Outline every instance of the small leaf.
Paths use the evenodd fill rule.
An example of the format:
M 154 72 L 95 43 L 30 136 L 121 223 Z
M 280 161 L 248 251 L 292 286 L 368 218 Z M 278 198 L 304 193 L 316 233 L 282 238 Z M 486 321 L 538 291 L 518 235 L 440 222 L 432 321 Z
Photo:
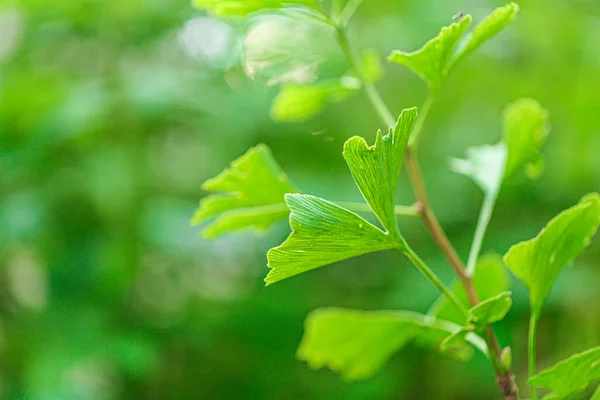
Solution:
M 470 333 L 474 331 L 476 327 L 473 325 L 467 325 L 454 332 L 448 336 L 441 342 L 440 347 L 441 351 L 448 351 L 454 348 L 458 347 L 463 346 L 466 340 L 466 336 Z
M 395 51 L 389 56 L 389 61 L 397 63 L 406 66 L 426 81 L 432 90 L 437 91 L 440 87 L 447 74 L 450 63 L 456 47 L 459 41 L 471 22 L 471 16 L 466 14 L 463 18 L 447 27 L 443 27 L 438 35 L 425 44 L 420 50 L 410 53 L 399 51 Z
M 316 4 L 316 0 L 192 0 L 193 6 L 199 9 L 204 9 L 218 16 L 243 16 L 255 12 L 268 9 L 273 9 L 282 8 L 287 6 L 300 5 L 314 6 Z
M 581 353 L 576 354 L 565 360 L 543 371 L 529 379 L 529 383 L 536 387 L 543 387 L 552 390 L 557 398 L 564 398 L 574 393 L 582 391 L 592 382 L 600 378 L 600 347 L 596 347 Z
M 600 223 L 600 194 L 592 193 L 583 197 L 578 204 L 562 212 L 548 223 L 544 229 L 533 239 L 512 246 L 504 257 L 504 261 L 509 268 L 528 288 L 532 307 L 535 313 L 539 314 L 545 300 L 562 268 L 584 249 L 588 246 Z
M 525 166 L 527 175 L 533 178 L 539 176 L 543 168 L 543 163 L 539 155 L 539 150 L 548 134 L 548 112 L 534 99 L 519 99 L 508 105 L 504 112 L 504 130 L 502 142 L 492 146 L 488 145 L 474 147 L 467 149 L 467 159 L 451 159 L 451 168 L 456 172 L 469 177 L 483 190 L 486 195 L 493 196 L 497 195 L 503 182 L 513 176 L 519 170 Z
M 337 308 L 326 308 L 313 311 L 307 318 L 305 324 L 305 332 L 297 353 L 298 358 L 307 361 L 311 368 L 318 369 L 326 366 L 339 373 L 347 380 L 359 380 L 371 377 L 398 351 L 412 341 L 428 347 L 434 342 L 437 349 L 441 340 L 432 341 L 432 338 L 443 337 L 460 328 L 456 325 L 417 313 L 406 311 L 365 311 Z M 472 337 L 472 344 L 486 353 L 485 344 L 477 337 Z
M 382 136 L 381 131 L 377 133 L 375 145 L 370 147 L 362 137 L 354 136 L 345 143 L 343 155 L 349 167 L 353 177 L 364 198 L 388 232 L 396 233 L 397 227 L 394 210 L 395 206 L 397 183 L 410 133 L 417 117 L 417 108 L 403 110 L 395 126 L 390 128 L 388 135 Z
M 505 291 L 496 296 L 480 302 L 477 306 L 473 307 L 469 310 L 469 322 L 476 325 L 480 329 L 488 325 L 502 320 L 509 311 L 512 304 L 511 292 Z
M 530 172 L 537 170 L 540 171 L 539 164 L 540 166 L 539 150 L 542 144 L 544 143 L 549 132 L 548 119 L 548 112 L 542 107 L 540 103 L 532 99 L 520 99 L 510 104 L 504 112 L 504 128 L 503 139 L 508 149 L 507 163 L 504 175 L 505 179 L 512 177 L 517 171 L 527 165 Z
M 496 296 L 504 291 L 508 288 L 509 278 L 500 255 L 494 254 L 483 255 L 478 261 L 473 278 L 473 284 L 480 299 L 483 301 Z M 442 294 L 430 309 L 428 313 L 444 320 L 448 320 L 461 325 L 465 324 L 464 314 Z M 460 282 L 454 282 L 451 288 L 453 292 L 466 308 L 470 308 L 470 304 L 467 297 L 465 290 Z
M 453 67 L 485 42 L 498 33 L 514 20 L 519 9 L 518 5 L 514 3 L 498 8 L 476 26 L 464 45 L 459 44 L 471 21 L 471 15 L 465 15 L 458 21 L 447 27 L 443 27 L 440 34 L 425 44 L 420 50 L 410 53 L 399 51 L 394 51 L 388 60 L 407 66 L 425 80 L 433 91 L 437 91 Z
M 344 77 L 311 84 L 303 84 L 291 83 L 283 84 L 271 107 L 271 116 L 273 120 L 285 122 L 297 122 L 304 121 L 313 117 L 317 114 L 321 112 L 328 102 L 333 101 L 341 101 L 352 94 L 357 92 L 360 88 L 360 82 L 356 78 L 348 77 Z
M 515 3 L 510 3 L 505 6 L 496 9 L 480 23 L 476 26 L 465 45 L 460 49 L 453 63 L 453 66 L 459 62 L 491 38 L 496 35 L 512 22 L 516 17 L 520 7 Z
M 268 252 L 268 266 L 272 269 L 265 280 L 268 285 L 301 273 L 326 265 L 353 257 L 372 252 L 395 248 L 397 244 L 390 236 L 352 212 L 320 198 L 308 195 L 291 194 L 285 196 L 290 212 L 290 225 L 293 231 L 284 243 Z
M 245 154 L 231 163 L 231 167 L 225 170 L 215 177 L 206 181 L 201 187 L 206 191 L 216 193 L 201 200 L 199 208 L 192 219 L 192 224 L 198 224 L 214 217 L 218 218 L 203 229 L 203 237 L 212 238 L 227 232 L 235 231 L 247 228 L 267 229 L 274 223 L 284 219 L 290 214 L 283 200 L 286 193 L 297 193 L 298 191 L 290 182 L 277 163 L 266 145 L 262 144 L 248 150 Z

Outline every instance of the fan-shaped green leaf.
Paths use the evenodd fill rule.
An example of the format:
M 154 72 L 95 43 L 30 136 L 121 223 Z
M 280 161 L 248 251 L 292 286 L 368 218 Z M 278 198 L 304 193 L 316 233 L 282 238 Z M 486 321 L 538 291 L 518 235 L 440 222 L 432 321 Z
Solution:
M 326 366 L 339 373 L 345 378 L 351 380 L 357 380 L 369 378 L 396 352 L 407 344 L 421 329 L 420 319 L 415 314 L 408 312 L 391 312 L 381 311 L 371 312 L 331 308 L 313 311 L 308 317 L 305 324 L 305 333 L 297 353 L 298 358 L 307 361 L 311 368 L 317 369 Z
M 343 154 L 355 181 L 366 201 L 377 216 L 387 231 L 396 234 L 397 227 L 394 209 L 395 205 L 397 184 L 409 136 L 417 116 L 416 108 L 403 110 L 395 126 L 390 128 L 388 135 L 382 136 L 381 131 L 377 133 L 375 145 L 370 147 L 362 137 L 354 136 L 345 143 Z
M 433 91 L 437 91 L 453 67 L 485 42 L 498 33 L 514 20 L 519 9 L 518 4 L 511 3 L 494 11 L 477 25 L 464 44 L 460 43 L 471 21 L 471 15 L 466 15 L 447 27 L 443 27 L 439 34 L 424 45 L 421 49 L 411 53 L 399 51 L 394 51 L 388 59 L 392 62 L 396 62 L 409 68 L 427 82 Z
M 204 228 L 203 235 L 208 238 L 212 238 L 224 233 L 248 228 L 267 229 L 275 222 L 285 219 L 289 214 L 284 198 L 285 193 L 297 193 L 298 191 L 290 182 L 277 163 L 266 145 L 262 144 L 248 150 L 244 155 L 232 162 L 230 167 L 215 177 L 206 181 L 202 186 L 204 190 L 215 193 L 201 200 L 199 208 L 192 219 L 192 223 L 198 224 L 216 216 L 216 220 Z
M 430 333 L 440 333 L 442 337 L 461 328 L 453 324 L 413 312 L 403 311 L 365 311 L 334 308 L 314 310 L 307 318 L 305 325 L 305 332 L 297 354 L 300 359 L 307 361 L 312 368 L 321 368 L 326 366 L 350 380 L 357 380 L 369 378 L 378 371 L 389 358 L 412 340 L 418 340 L 421 336 L 428 338 Z M 485 351 L 485 344 L 477 337 L 473 337 L 473 345 Z
M 305 84 L 289 83 L 283 84 L 271 107 L 271 116 L 273 120 L 287 122 L 297 122 L 309 119 L 321 112 L 328 102 L 342 100 L 354 93 L 356 93 L 361 86 L 360 81 L 355 78 L 349 77 L 343 77 L 311 84 Z
M 356 214 L 328 201 L 309 195 L 290 194 L 286 196 L 286 202 L 291 212 L 290 217 L 290 225 L 293 231 L 284 243 L 268 252 L 268 266 L 272 268 L 265 280 L 268 285 L 298 274 L 339 261 L 367 253 L 394 248 L 399 245 L 390 236 Z
M 218 16 L 243 16 L 260 10 L 281 8 L 286 6 L 301 5 L 313 6 L 316 4 L 316 0 L 192 0 L 192 4 L 197 8 L 206 10 Z
M 544 229 L 533 239 L 512 246 L 504 257 L 504 261 L 511 271 L 528 287 L 532 309 L 539 315 L 544 302 L 562 268 L 584 249 L 588 246 L 591 238 L 595 233 L 600 223 L 600 195 L 596 193 L 585 195 L 578 204 L 562 212 L 548 223 Z
M 509 283 L 508 276 L 501 257 L 496 254 L 489 254 L 481 257 L 478 261 L 473 278 L 473 284 L 480 300 L 484 301 L 498 295 L 507 289 Z M 433 315 L 444 320 L 448 320 L 461 325 L 465 324 L 464 314 L 444 296 L 440 296 L 429 310 L 428 314 Z M 453 292 L 465 307 L 469 308 L 470 304 L 463 286 L 457 281 L 451 287 Z
M 547 388 L 553 391 L 555 398 L 564 398 L 574 393 L 582 391 L 592 382 L 600 378 L 600 346 L 574 355 L 567 359 L 543 371 L 528 380 L 532 386 Z
M 539 150 L 543 144 L 549 132 L 548 119 L 548 113 L 535 99 L 519 99 L 508 105 L 504 112 L 504 129 L 502 142 L 492 146 L 488 145 L 474 147 L 467 149 L 467 159 L 451 159 L 451 168 L 456 172 L 468 176 L 489 196 L 497 196 L 503 180 L 510 179 L 520 168 L 527 167 L 526 172 L 531 176 L 531 171 L 538 170 L 534 165 L 539 166 L 541 161 Z
M 491 38 L 500 32 L 514 20 L 519 10 L 519 6 L 514 2 L 496 9 L 474 28 L 473 32 L 468 38 L 465 45 L 460 49 L 453 63 L 453 66 L 459 62 Z
M 506 291 L 495 296 L 482 301 L 477 306 L 473 307 L 469 310 L 469 322 L 475 325 L 479 329 L 481 329 L 487 325 L 497 322 L 503 319 L 510 309 L 512 303 L 511 292 Z
M 446 76 L 453 55 L 459 41 L 471 22 L 471 15 L 466 15 L 458 21 L 453 23 L 449 26 L 442 28 L 439 34 L 424 45 L 421 49 L 411 53 L 400 51 L 395 51 L 389 56 L 389 61 L 397 63 L 406 66 L 426 81 L 432 90 L 438 90 Z

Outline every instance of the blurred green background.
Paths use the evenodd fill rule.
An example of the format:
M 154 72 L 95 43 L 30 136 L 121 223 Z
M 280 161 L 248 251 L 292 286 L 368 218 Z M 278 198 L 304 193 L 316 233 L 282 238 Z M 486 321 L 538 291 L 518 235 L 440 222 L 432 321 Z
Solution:
M 498 399 L 492 370 L 482 357 L 465 363 L 413 348 L 403 349 L 375 378 L 360 383 L 346 384 L 328 370 L 314 371 L 293 358 L 307 312 L 322 306 L 426 310 L 437 295 L 435 289 L 398 253 L 379 253 L 346 261 L 264 288 L 267 250 L 289 234 L 286 222 L 263 235 L 241 234 L 204 242 L 188 222 L 203 193 L 199 185 L 258 142 L 267 143 L 291 179 L 302 191 L 335 200 L 361 200 L 340 154 L 344 140 L 356 134 L 372 139 L 380 123 L 362 94 L 330 106 L 320 116 L 305 123 L 285 124 L 271 122 L 268 111 L 278 88 L 247 78 L 242 67 L 241 42 L 254 21 L 220 22 L 194 9 L 184 0 L 3 0 L 0 4 L 0 398 L 46 400 L 193 399 Z M 504 253 L 511 244 L 532 237 L 551 217 L 600 185 L 600 2 L 596 0 L 523 0 L 518 20 L 459 67 L 448 82 L 425 127 L 419 155 L 435 210 L 461 255 L 466 258 L 482 195 L 470 181 L 447 170 L 449 157 L 463 155 L 467 146 L 498 141 L 502 108 L 517 97 L 535 97 L 551 111 L 552 132 L 544 149 L 546 173 L 534 183 L 523 178 L 504 187 L 483 250 Z M 573 353 L 600 344 L 600 239 L 596 241 L 561 277 L 552 292 L 539 328 L 539 368 L 546 367 Z M 478 22 L 502 1 L 381 0 L 364 2 L 350 27 L 356 47 L 376 50 L 384 57 L 393 49 L 414 50 L 436 34 L 459 10 L 471 13 Z M 516 374 L 525 393 L 527 302 L 524 286 L 514 281 L 515 304 L 507 319 L 495 327 L 503 345 L 512 344 Z M 423 103 L 427 87 L 406 69 L 386 63 L 385 78 L 377 84 L 394 111 Z M 446 282 L 452 281 L 451 271 L 419 222 L 402 220 L 405 237 Z M 414 201 L 405 176 L 400 185 L 399 205 Z M 325 75 L 345 70 L 345 64 L 333 55 Z

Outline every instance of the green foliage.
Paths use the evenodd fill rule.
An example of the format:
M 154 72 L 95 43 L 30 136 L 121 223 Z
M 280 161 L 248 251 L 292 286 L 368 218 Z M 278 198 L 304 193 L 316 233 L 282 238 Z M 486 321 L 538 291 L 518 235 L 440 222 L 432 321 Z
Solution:
M 351 138 L 345 143 L 343 155 L 349 167 L 353 177 L 363 196 L 371 208 L 377 216 L 388 233 L 398 234 L 394 208 L 395 204 L 397 184 L 409 137 L 417 116 L 416 108 L 403 110 L 395 126 L 391 127 L 387 135 L 382 136 L 381 131 L 377 133 L 375 145 L 369 147 L 364 138 L 356 136 Z
M 316 0 L 234 0 L 192 0 L 192 4 L 197 8 L 201 9 L 205 9 L 218 16 L 243 16 L 255 12 L 264 10 L 282 8 L 287 6 L 300 5 L 313 6 L 316 4 Z
M 562 268 L 584 249 L 588 246 L 591 238 L 595 233 L 600 223 L 600 194 L 592 193 L 583 197 L 578 204 L 564 211 L 550 221 L 542 231 L 534 239 L 512 246 L 504 257 L 504 261 L 511 271 L 528 287 L 531 305 L 535 313 L 539 315 L 545 300 Z
M 453 332 L 449 335 L 441 342 L 440 347 L 442 351 L 449 351 L 458 348 L 463 345 L 467 339 L 467 336 L 473 332 L 482 332 L 486 325 L 494 323 L 503 319 L 510 309 L 512 305 L 511 292 L 506 291 L 494 296 L 486 299 L 482 301 L 476 306 L 469 309 L 466 324 L 459 329 Z M 457 323 L 464 324 L 464 318 Z
M 423 319 L 411 312 L 383 311 L 370 312 L 332 308 L 314 310 L 307 318 L 305 325 L 305 333 L 297 353 L 299 358 L 308 362 L 311 368 L 317 369 L 326 366 L 339 373 L 346 379 L 355 380 L 368 378 L 378 371 L 385 362 L 396 352 L 407 344 L 412 338 L 418 334 L 423 324 Z
M 534 386 L 546 388 L 552 390 L 553 394 L 546 398 L 551 399 L 561 399 L 583 390 L 592 382 L 600 378 L 600 346 L 574 355 L 567 359 L 543 371 L 529 379 L 529 383 Z
M 431 340 L 436 337 L 445 336 L 453 330 L 458 329 L 456 325 L 409 311 L 364 311 L 335 308 L 313 310 L 307 318 L 305 325 L 305 332 L 297 354 L 299 358 L 308 362 L 311 367 L 317 369 L 326 366 L 342 375 L 345 379 L 354 380 L 366 379 L 376 373 L 390 357 L 411 341 L 429 346 L 433 343 L 440 344 Z M 485 345 L 475 338 L 474 344 L 480 348 Z
M 435 91 L 439 90 L 446 76 L 451 63 L 452 57 L 459 41 L 471 22 L 471 15 L 466 15 L 457 22 L 453 23 L 447 27 L 443 27 L 438 35 L 425 44 L 421 49 L 411 53 L 396 50 L 390 55 L 389 60 L 396 63 L 406 66 L 427 82 L 431 89 Z
M 471 35 L 469 35 L 465 44 L 460 49 L 453 62 L 453 66 L 455 65 L 483 44 L 501 31 L 513 21 L 514 21 L 519 10 L 519 6 L 515 3 L 510 3 L 505 6 L 500 7 L 495 10 L 475 27 Z
M 475 325 L 480 329 L 484 328 L 485 326 L 502 320 L 509 311 L 512 304 L 511 292 L 507 291 L 499 294 L 499 295 L 492 297 L 480 302 L 477 306 L 473 307 L 469 310 L 469 315 L 468 322 Z
M 519 99 L 507 106 L 503 114 L 504 128 L 501 142 L 495 145 L 486 145 L 474 147 L 467 149 L 467 159 L 452 159 L 451 166 L 454 171 L 469 177 L 489 196 L 497 196 L 503 181 L 511 177 L 522 168 L 526 166 L 526 170 L 532 178 L 533 165 L 540 165 L 539 150 L 548 134 L 548 112 L 534 99 Z
M 395 51 L 389 56 L 390 61 L 406 66 L 427 82 L 431 90 L 436 91 L 440 88 L 453 66 L 498 33 L 514 20 L 519 8 L 514 2 L 495 10 L 478 25 L 467 39 L 465 44 L 459 44 L 471 22 L 471 15 L 464 15 L 460 20 L 442 28 L 439 34 L 428 42 L 420 49 L 411 53 L 400 51 Z
M 287 83 L 283 84 L 271 107 L 271 118 L 276 121 L 289 122 L 297 122 L 306 120 L 312 118 L 323 110 L 328 102 L 338 102 L 357 92 L 361 85 L 360 81 L 355 78 L 349 77 L 342 77 L 316 83 L 309 84 Z
M 284 15 L 268 15 L 262 16 L 249 27 L 242 44 L 243 56 L 242 62 L 245 74 L 253 80 L 269 86 L 286 83 L 311 84 L 318 81 L 322 70 L 341 61 L 339 48 L 336 41 L 334 32 L 330 26 L 314 19 L 300 18 L 297 12 L 293 9 Z
M 473 284 L 479 297 L 483 301 L 494 297 L 505 291 L 509 286 L 508 276 L 501 257 L 496 254 L 488 254 L 481 257 L 478 261 L 473 278 Z M 444 296 L 440 296 L 429 310 L 427 314 L 462 325 L 465 323 L 464 314 Z M 464 288 L 457 280 L 451 287 L 453 292 L 456 296 L 466 308 L 470 308 L 470 304 Z
M 308 195 L 292 194 L 285 197 L 288 206 L 291 212 L 290 217 L 290 225 L 293 231 L 284 243 L 268 252 L 268 265 L 271 270 L 265 280 L 268 285 L 310 270 L 339 261 L 367 253 L 394 248 L 398 245 L 391 237 L 359 216 L 326 200 Z
M 206 181 L 202 186 L 205 191 L 215 193 L 201 200 L 200 205 L 192 219 L 192 223 L 198 224 L 216 216 L 214 221 L 204 228 L 203 235 L 207 238 L 212 238 L 225 233 L 248 228 L 267 229 L 274 223 L 286 218 L 289 212 L 284 202 L 284 195 L 288 193 L 297 193 L 298 190 L 294 188 L 273 157 L 268 147 L 263 144 L 250 149 L 242 156 L 231 163 L 231 167 L 225 170 L 215 177 Z

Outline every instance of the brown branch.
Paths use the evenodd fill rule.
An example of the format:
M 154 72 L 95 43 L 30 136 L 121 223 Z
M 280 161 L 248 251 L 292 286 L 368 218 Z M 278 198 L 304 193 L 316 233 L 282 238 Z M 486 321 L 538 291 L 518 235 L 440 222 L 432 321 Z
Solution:
M 427 228 L 438 246 L 460 280 L 465 290 L 471 306 L 475 306 L 479 303 L 479 299 L 471 278 L 466 272 L 466 268 L 441 226 L 430 204 L 419 165 L 415 157 L 410 148 L 408 148 L 405 155 L 405 163 L 419 205 L 418 209 Z M 518 390 L 514 380 L 514 376 L 511 370 L 504 371 L 500 363 L 501 357 L 501 348 L 491 326 L 489 324 L 486 328 L 487 342 L 498 385 L 506 400 L 518 400 Z

